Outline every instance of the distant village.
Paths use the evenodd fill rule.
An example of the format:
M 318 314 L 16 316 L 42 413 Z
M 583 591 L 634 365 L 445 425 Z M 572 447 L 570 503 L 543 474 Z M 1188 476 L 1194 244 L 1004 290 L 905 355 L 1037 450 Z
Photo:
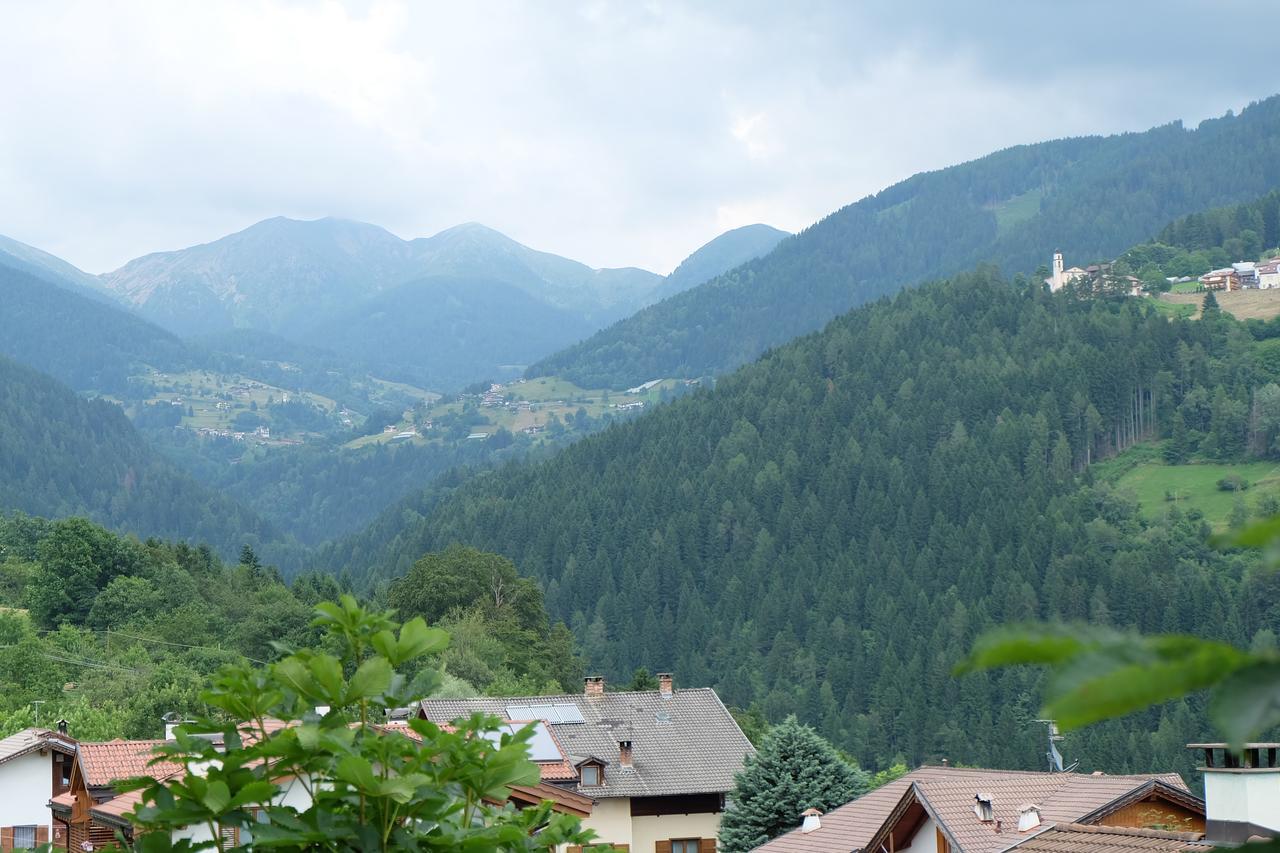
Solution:
M 1204 290 L 1225 291 L 1280 289 L 1280 256 L 1263 262 L 1239 261 L 1227 267 L 1212 270 L 1198 277 L 1172 277 L 1165 280 L 1171 285 L 1197 281 Z M 1106 285 L 1122 288 L 1128 295 L 1136 297 L 1151 295 L 1144 287 L 1143 281 L 1132 275 L 1113 275 L 1113 263 L 1094 264 L 1084 267 L 1075 266 L 1064 268 L 1064 253 L 1058 252 L 1053 255 L 1052 273 L 1044 281 L 1054 293 L 1069 285 L 1086 282 L 1099 289 Z

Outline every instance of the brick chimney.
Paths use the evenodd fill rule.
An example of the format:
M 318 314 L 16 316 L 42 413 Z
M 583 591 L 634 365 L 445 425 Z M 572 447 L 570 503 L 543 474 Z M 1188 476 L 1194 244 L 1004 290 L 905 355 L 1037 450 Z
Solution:
M 603 676 L 589 676 L 584 679 L 584 695 L 591 697 L 604 695 L 605 681 Z
M 624 769 L 630 769 L 633 767 L 632 756 L 632 742 L 629 740 L 623 740 L 618 742 L 619 750 L 619 764 Z
M 659 692 L 662 698 L 670 698 L 673 693 L 673 679 L 671 673 L 658 673 L 657 677 L 659 688 Z

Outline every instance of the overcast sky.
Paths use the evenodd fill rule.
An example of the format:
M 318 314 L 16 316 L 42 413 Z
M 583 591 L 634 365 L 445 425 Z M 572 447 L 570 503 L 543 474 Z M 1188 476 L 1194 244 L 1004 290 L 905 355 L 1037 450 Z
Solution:
M 1275 93 L 1280 7 L 1274 0 L 1183 2 L 785 2 L 351 2 L 83 2 L 0 0 L 0 232 L 57 254 L 94 273 L 109 270 L 140 254 L 208 241 L 270 216 L 338 216 L 377 223 L 404 237 L 425 236 L 460 222 L 481 221 L 527 244 L 599 266 L 636 265 L 667 273 L 683 256 L 721 231 L 760 220 L 793 231 L 918 171 L 950 165 L 1011 145 L 1064 136 L 1137 130 L 1176 119 L 1194 123 Z

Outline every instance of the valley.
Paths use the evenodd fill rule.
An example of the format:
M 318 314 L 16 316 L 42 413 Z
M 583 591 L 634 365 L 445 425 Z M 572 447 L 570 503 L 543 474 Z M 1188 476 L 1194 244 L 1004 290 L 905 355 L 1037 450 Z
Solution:
M 1025 99 L 1008 115 L 979 83 L 997 69 L 939 64 L 965 86 L 928 82 L 958 107 L 972 88 L 986 133 L 953 146 L 951 115 L 887 153 L 869 128 L 901 128 L 901 115 L 874 116 L 838 87 L 881 36 L 869 18 L 802 75 L 695 76 L 667 81 L 660 104 L 629 100 L 607 71 L 623 31 L 639 43 L 634 72 L 659 79 L 686 44 L 658 26 L 669 7 L 590 6 L 573 20 L 588 51 L 518 62 L 525 41 L 556 42 L 549 30 L 518 33 L 467 60 L 399 40 L 422 12 L 375 8 L 358 44 L 341 38 L 349 8 L 338 2 L 270 63 L 291 69 L 253 123 L 268 139 L 275 115 L 314 134 L 165 208 L 173 227 L 139 227 L 183 170 L 152 152 L 155 174 L 83 195 L 113 199 L 111 221 L 22 211 L 7 222 L 104 261 L 99 275 L 19 240 L 0 236 L 0 786 L 39 758 L 38 817 L 0 815 L 0 848 L 235 849 L 625 851 L 640 853 L 1022 853 L 1133 853 L 1118 836 L 1160 853 L 1201 853 L 1224 841 L 1213 773 L 1275 781 L 1280 681 L 1280 287 L 1280 94 L 1198 120 L 1096 122 L 1109 103 L 1053 105 L 1055 137 L 1036 142 Z M 730 66 L 746 30 L 693 28 L 706 63 Z M 1280 832 L 1279 805 L 1235 821 L 1231 841 Z M 206 135 L 182 157 L 216 167 L 215 146 L 258 150 L 229 132 Z M 506 98 L 436 119 L 488 74 Z M 768 43 L 817 48 L 824 30 L 771 25 Z M 126 173 L 132 155 L 110 120 L 99 157 Z M 213 107 L 196 76 L 175 78 L 196 118 Z M 429 175 L 417 169 L 456 137 L 469 142 Z M 39 184 L 50 170 L 14 167 L 0 145 L 0 166 Z M 574 91 L 580 105 L 543 103 L 537 89 Z M 326 159 L 322 180 L 301 167 L 316 150 Z M 313 88 L 317 67 L 345 73 Z M 816 121 L 838 107 L 849 125 Z

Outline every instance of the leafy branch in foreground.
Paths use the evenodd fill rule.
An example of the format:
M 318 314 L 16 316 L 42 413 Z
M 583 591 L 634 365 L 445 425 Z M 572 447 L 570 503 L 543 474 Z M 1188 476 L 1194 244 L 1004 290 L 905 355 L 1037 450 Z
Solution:
M 1096 627 L 1035 624 L 997 629 L 978 638 L 968 658 L 956 667 L 956 674 L 1017 665 L 1037 665 L 1049 668 L 1043 712 L 1067 730 L 1119 716 L 1203 690 L 1210 690 L 1209 718 L 1229 743 L 1239 745 L 1280 724 L 1280 652 L 1270 648 L 1246 652 L 1228 644 L 1185 635 L 1139 636 Z M 1217 541 L 1219 545 L 1261 548 L 1273 568 L 1280 550 L 1280 519 L 1268 519 Z
M 497 736 L 498 720 L 477 715 L 446 728 L 421 719 L 388 726 L 385 713 L 430 693 L 440 674 L 425 666 L 407 674 L 423 656 L 441 653 L 449 637 L 416 617 L 398 628 L 387 615 L 365 611 L 348 595 L 338 603 L 319 604 L 315 624 L 325 631 L 327 651 L 299 650 L 266 667 L 232 666 L 221 671 L 203 698 L 220 716 L 179 727 L 174 741 L 156 750 L 160 759 L 186 768 L 169 778 L 134 780 L 124 788 L 141 791 L 142 802 L 133 815 L 138 831 L 129 849 L 148 851 L 243 849 L 361 851 L 405 850 L 544 851 L 563 843 L 589 841 L 574 817 L 553 813 L 549 803 L 520 811 L 506 802 L 510 785 L 537 785 L 540 771 L 527 757 L 531 729 Z M 239 847 L 219 846 L 230 836 Z M 219 733 L 222 748 L 207 735 Z

